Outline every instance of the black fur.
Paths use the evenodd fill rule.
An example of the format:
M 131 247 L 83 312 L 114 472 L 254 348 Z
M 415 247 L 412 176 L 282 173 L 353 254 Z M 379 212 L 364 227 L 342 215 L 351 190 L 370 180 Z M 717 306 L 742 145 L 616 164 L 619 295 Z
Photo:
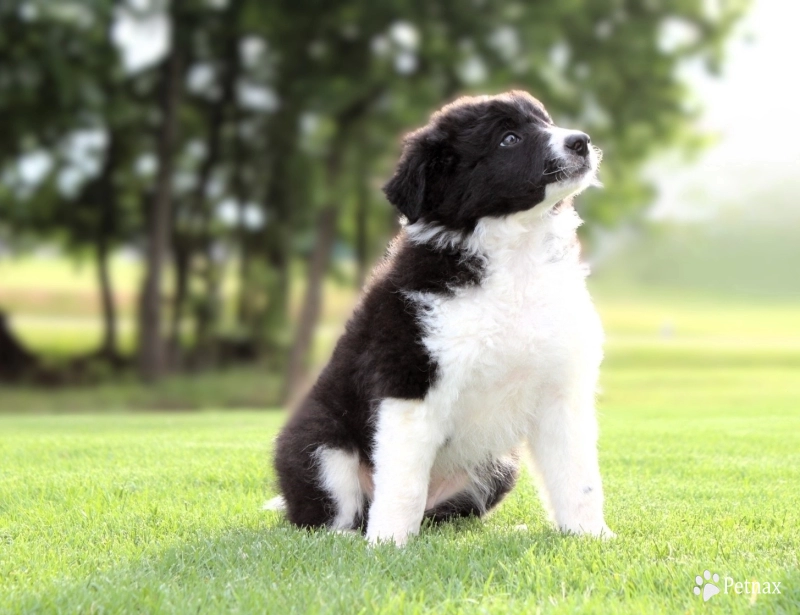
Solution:
M 459 517 L 480 516 L 495 506 L 514 488 L 518 475 L 518 459 L 494 460 L 482 468 L 480 472 L 484 480 L 477 493 L 468 491 L 439 504 L 425 513 L 425 517 L 436 523 L 448 521 Z
M 290 521 L 303 527 L 328 524 L 335 512 L 329 496 L 320 488 L 314 453 L 321 445 L 358 453 L 363 465 L 371 468 L 376 409 L 384 398 L 423 399 L 438 377 L 438 366 L 422 344 L 423 332 L 419 324 L 418 304 L 406 299 L 409 292 L 449 294 L 459 287 L 480 284 L 485 266 L 481 255 L 471 255 L 456 247 L 444 248 L 415 244 L 402 232 L 362 298 L 323 373 L 278 437 L 275 464 Z M 513 92 L 495 97 L 461 99 L 434 115 L 427 126 L 407 136 L 398 169 L 384 189 L 388 199 L 412 223 L 420 220 L 468 235 L 482 216 L 502 216 L 529 208 L 543 200 L 547 183 L 561 179 L 548 156 L 550 118 L 540 103 L 524 92 Z M 496 462 L 485 467 L 489 489 L 479 501 L 459 496 L 427 513 L 434 520 L 481 513 L 495 505 L 510 490 L 516 478 L 516 464 L 509 466 Z M 507 146 L 500 145 L 510 132 L 521 139 Z
M 524 92 L 512 92 L 500 96 L 480 98 L 462 98 L 435 114 L 429 124 L 406 137 L 404 151 L 395 174 L 384 188 L 387 198 L 412 223 L 420 219 L 455 230 L 470 231 L 481 217 L 506 215 L 528 209 L 543 200 L 547 184 L 563 179 L 555 160 L 547 155 L 548 129 L 553 123 L 541 103 Z M 500 147 L 501 139 L 510 132 L 520 137 L 522 141 L 509 147 Z
M 286 501 L 289 520 L 301 526 L 323 525 L 329 519 L 332 503 L 318 485 L 318 475 L 313 454 L 320 445 L 357 452 L 364 463 L 370 466 L 374 429 L 373 418 L 378 402 L 385 398 L 422 399 L 436 378 L 437 366 L 423 346 L 416 306 L 407 299 L 405 292 L 452 293 L 455 287 L 479 283 L 483 267 L 480 258 L 466 256 L 457 250 L 433 250 L 424 245 L 415 245 L 402 235 L 395 243 L 352 317 L 319 379 L 279 436 L 275 463 L 281 491 Z

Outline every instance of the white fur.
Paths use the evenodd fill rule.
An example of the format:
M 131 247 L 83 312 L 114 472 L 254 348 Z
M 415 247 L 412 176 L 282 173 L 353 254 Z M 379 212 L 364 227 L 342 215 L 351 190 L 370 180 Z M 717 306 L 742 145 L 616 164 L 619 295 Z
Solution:
M 359 471 L 360 461 L 357 453 L 325 447 L 320 447 L 316 452 L 316 456 L 320 469 L 320 479 L 323 489 L 330 494 L 336 505 L 337 515 L 329 526 L 336 530 L 343 530 L 350 529 L 357 515 L 361 513 L 365 496 L 359 480 Z
M 279 495 L 269 500 L 262 505 L 262 510 L 271 511 L 286 511 L 286 502 L 283 496 Z
M 371 541 L 390 539 L 400 545 L 419 530 L 433 479 L 473 473 L 481 462 L 506 455 L 522 443 L 528 443 L 536 473 L 540 476 L 542 498 L 558 528 L 569 532 L 611 535 L 602 517 L 603 495 L 597 460 L 594 397 L 602 351 L 602 327 L 585 285 L 586 268 L 580 262 L 576 231 L 581 221 L 569 203 L 553 208 L 558 202 L 589 185 L 593 177 L 587 176 L 548 186 L 545 201 L 530 210 L 502 218 L 483 218 L 468 238 L 411 225 L 406 229 L 413 241 L 439 242 L 455 241 L 486 258 L 486 274 L 480 285 L 457 289 L 454 296 L 418 293 L 409 296 L 421 306 L 425 345 L 437 363 L 440 376 L 423 401 L 385 399 L 380 406 L 375 447 L 375 496 L 366 537 Z
M 567 138 L 578 131 L 563 128 L 556 126 L 551 126 L 548 130 L 550 136 L 549 147 L 554 157 L 564 159 L 569 157 L 565 144 Z
M 399 545 L 404 544 L 408 536 L 418 532 L 428 499 L 430 478 L 434 461 L 446 435 L 442 427 L 439 415 L 441 411 L 437 405 L 415 400 L 386 399 L 382 403 L 379 412 L 374 455 L 374 498 L 370 511 L 367 537 L 370 542 L 392 540 Z

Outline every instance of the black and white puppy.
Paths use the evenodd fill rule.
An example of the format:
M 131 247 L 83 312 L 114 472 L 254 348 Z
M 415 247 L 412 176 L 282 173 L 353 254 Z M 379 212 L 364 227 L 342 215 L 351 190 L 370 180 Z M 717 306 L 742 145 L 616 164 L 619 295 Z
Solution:
M 369 542 L 392 541 L 399 545 L 418 532 L 424 517 L 439 520 L 487 512 L 514 487 L 520 450 L 529 449 L 543 500 L 556 525 L 564 531 L 611 536 L 603 516 L 603 495 L 596 448 L 595 391 L 602 354 L 603 331 L 585 284 L 586 268 L 581 264 L 576 231 L 581 222 L 569 198 L 593 183 L 600 156 L 585 133 L 557 128 L 540 102 L 525 92 L 513 91 L 502 95 L 459 99 L 433 115 L 428 125 L 408 135 L 396 172 L 383 191 L 408 221 L 373 277 L 318 381 L 278 437 L 275 465 L 288 518 L 297 525 L 348 529 L 365 528 Z

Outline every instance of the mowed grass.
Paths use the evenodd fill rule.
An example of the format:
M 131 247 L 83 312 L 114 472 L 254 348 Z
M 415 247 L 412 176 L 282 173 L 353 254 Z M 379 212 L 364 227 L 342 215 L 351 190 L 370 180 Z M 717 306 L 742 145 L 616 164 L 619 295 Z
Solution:
M 527 476 L 490 518 L 426 529 L 404 549 L 368 547 L 360 537 L 296 530 L 275 513 L 259 510 L 275 492 L 270 460 L 272 441 L 286 414 L 276 411 L 121 414 L 41 415 L 0 414 L 0 613 L 303 613 L 307 612 L 372 613 L 799 613 L 800 605 L 800 331 L 796 307 L 670 305 L 664 302 L 618 303 L 600 301 L 610 334 L 600 397 L 600 452 L 607 499 L 607 521 L 619 536 L 607 542 L 558 534 L 550 528 Z M 721 593 L 705 603 L 691 591 L 705 569 L 736 581 L 780 582 L 781 595 Z

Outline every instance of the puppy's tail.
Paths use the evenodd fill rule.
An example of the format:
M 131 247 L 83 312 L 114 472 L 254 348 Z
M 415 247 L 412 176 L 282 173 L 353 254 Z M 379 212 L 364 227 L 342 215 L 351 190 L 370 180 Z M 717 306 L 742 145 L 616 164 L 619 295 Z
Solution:
M 264 503 L 261 510 L 270 511 L 274 511 L 281 512 L 286 510 L 286 501 L 282 495 L 278 495 Z

